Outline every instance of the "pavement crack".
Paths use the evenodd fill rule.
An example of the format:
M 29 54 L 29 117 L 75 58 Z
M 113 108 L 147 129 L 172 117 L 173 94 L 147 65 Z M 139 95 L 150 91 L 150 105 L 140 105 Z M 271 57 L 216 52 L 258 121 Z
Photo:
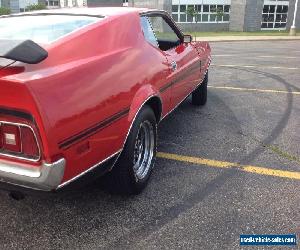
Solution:
M 275 154 L 290 161 L 296 162 L 296 163 L 300 164 L 300 158 L 285 151 L 280 148 L 279 147 L 272 144 L 267 144 L 252 135 L 243 133 L 241 133 L 245 136 L 260 144 L 263 147 L 271 151 Z

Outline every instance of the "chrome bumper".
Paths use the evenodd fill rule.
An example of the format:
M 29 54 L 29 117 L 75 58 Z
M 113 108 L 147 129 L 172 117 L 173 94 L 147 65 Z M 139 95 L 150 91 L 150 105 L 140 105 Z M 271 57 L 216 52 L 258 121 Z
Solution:
M 37 190 L 48 191 L 54 190 L 60 185 L 63 178 L 66 163 L 65 159 L 61 159 L 51 164 L 44 163 L 40 166 L 36 167 L 29 167 L 25 165 L 17 163 L 13 163 L 0 160 L 0 182 L 2 182 L 24 187 L 33 189 Z

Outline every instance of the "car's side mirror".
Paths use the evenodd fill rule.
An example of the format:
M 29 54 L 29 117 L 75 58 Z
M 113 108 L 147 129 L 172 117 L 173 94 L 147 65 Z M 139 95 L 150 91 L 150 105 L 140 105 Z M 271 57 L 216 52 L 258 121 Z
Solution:
M 192 41 L 192 36 L 190 35 L 184 35 L 184 43 L 191 43 Z

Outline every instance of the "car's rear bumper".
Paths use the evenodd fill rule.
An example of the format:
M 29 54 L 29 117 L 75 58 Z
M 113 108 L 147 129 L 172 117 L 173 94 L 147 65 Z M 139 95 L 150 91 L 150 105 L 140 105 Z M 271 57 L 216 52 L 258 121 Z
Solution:
M 46 163 L 42 163 L 42 165 L 38 167 L 34 167 L 25 165 L 20 163 L 14 163 L 0 160 L 0 182 L 14 185 L 19 186 L 26 188 L 44 191 L 49 191 L 54 190 L 60 185 L 63 178 L 66 163 L 65 159 L 61 159 L 51 164 Z

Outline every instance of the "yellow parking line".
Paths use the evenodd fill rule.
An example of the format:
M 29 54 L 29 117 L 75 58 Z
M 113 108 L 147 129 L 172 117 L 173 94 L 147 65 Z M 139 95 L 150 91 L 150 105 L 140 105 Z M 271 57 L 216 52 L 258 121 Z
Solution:
M 261 68 L 276 69 L 293 70 L 299 70 L 300 68 L 294 67 L 285 67 L 275 66 L 259 65 L 241 65 L 229 64 L 223 65 L 225 64 L 211 64 L 211 66 L 222 67 L 232 67 L 230 68 L 234 67 L 247 68 Z
M 172 160 L 200 165 L 205 165 L 210 167 L 221 168 L 230 168 L 237 169 L 241 171 L 255 174 L 271 176 L 279 177 L 284 178 L 300 180 L 300 172 L 289 171 L 283 170 L 274 169 L 262 167 L 247 165 L 241 165 L 237 163 L 233 163 L 224 161 L 220 161 L 202 158 L 196 157 L 185 156 L 176 154 L 165 153 L 163 152 L 158 152 L 156 157 Z
M 217 89 L 224 89 L 231 90 L 246 91 L 259 92 L 274 93 L 291 94 L 296 95 L 300 95 L 300 92 L 296 91 L 287 91 L 279 90 L 265 89 L 247 88 L 234 87 L 218 86 L 213 86 L 209 85 L 208 87 L 210 88 Z

